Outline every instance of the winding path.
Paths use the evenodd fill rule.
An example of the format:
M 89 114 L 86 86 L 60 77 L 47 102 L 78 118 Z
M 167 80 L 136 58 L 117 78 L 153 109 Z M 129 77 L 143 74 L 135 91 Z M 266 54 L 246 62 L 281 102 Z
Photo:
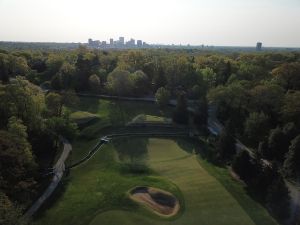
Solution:
M 65 169 L 65 162 L 68 156 L 72 150 L 72 147 L 68 140 L 62 137 L 60 138 L 62 142 L 64 147 L 62 153 L 59 158 L 54 167 L 53 170 L 54 175 L 50 184 L 46 190 L 44 192 L 38 199 L 25 213 L 21 219 L 21 221 L 25 221 L 30 219 L 34 214 L 51 195 L 54 191 L 60 182 L 63 176 Z

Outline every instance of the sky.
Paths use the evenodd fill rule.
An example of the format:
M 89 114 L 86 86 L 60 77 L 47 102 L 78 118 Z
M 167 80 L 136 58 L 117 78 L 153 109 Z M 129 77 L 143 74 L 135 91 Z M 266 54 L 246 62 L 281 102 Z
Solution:
M 0 41 L 62 42 L 87 42 L 88 38 L 108 41 L 110 37 L 116 39 L 120 36 L 124 36 L 126 41 L 131 38 L 138 39 L 154 44 L 179 44 L 229 46 L 255 46 L 258 41 L 262 41 L 264 46 L 283 47 L 300 47 L 300 0 L 104 0 L 0 0 Z

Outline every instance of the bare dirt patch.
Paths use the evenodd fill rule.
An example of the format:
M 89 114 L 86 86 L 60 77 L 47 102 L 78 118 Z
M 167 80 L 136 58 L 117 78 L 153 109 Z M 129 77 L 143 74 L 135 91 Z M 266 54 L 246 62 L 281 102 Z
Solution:
M 176 197 L 170 193 L 163 190 L 151 187 L 136 187 L 130 191 L 130 198 L 135 201 L 145 206 L 153 211 L 157 214 L 164 216 L 170 217 L 175 215 L 179 212 L 180 206 L 178 201 Z

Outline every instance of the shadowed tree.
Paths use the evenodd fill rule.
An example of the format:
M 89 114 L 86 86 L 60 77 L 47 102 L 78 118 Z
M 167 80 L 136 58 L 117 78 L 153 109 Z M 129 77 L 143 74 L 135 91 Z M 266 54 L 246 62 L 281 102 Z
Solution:
M 290 211 L 290 200 L 289 191 L 285 184 L 284 179 L 280 176 L 278 177 L 277 177 L 269 187 L 266 199 L 267 199 L 267 205 L 271 210 L 274 215 L 280 219 L 286 219 L 289 217 Z
M 289 178 L 296 179 L 296 180 L 300 178 L 300 163 L 299 165 L 300 159 L 300 135 L 299 135 L 292 141 L 285 159 L 283 167 L 284 174 Z
M 182 93 L 179 93 L 177 99 L 177 103 L 175 111 L 173 113 L 173 121 L 175 121 L 177 123 L 184 124 L 188 124 L 189 117 L 189 113 L 187 109 L 187 101 L 186 94 L 184 92 L 180 92 Z
M 235 144 L 236 142 L 234 136 L 233 137 L 234 131 L 230 122 L 228 121 L 225 126 L 225 127 L 222 131 L 217 141 L 216 146 L 216 150 L 218 154 L 218 156 L 222 159 L 228 160 L 232 158 L 232 157 L 236 152 L 236 148 Z
M 250 114 L 245 123 L 245 132 L 244 130 L 245 135 L 248 140 L 249 144 L 254 147 L 257 147 L 258 143 L 263 140 L 264 140 L 268 133 L 269 127 L 269 123 L 268 121 L 269 119 L 263 112 L 259 113 L 255 112 Z
M 272 153 L 272 156 L 276 159 L 283 162 L 285 154 L 288 152 L 288 145 L 287 139 L 285 135 L 282 130 L 278 127 L 275 129 L 271 130 L 270 135 L 268 141 L 268 145 Z
M 161 107 L 167 106 L 169 102 L 171 94 L 170 93 L 166 88 L 162 87 L 158 89 L 155 95 L 156 100 L 157 104 Z

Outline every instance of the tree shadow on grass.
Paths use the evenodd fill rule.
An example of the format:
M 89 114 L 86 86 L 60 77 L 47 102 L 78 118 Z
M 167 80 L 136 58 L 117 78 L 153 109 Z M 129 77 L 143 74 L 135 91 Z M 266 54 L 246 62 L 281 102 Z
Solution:
M 119 138 L 113 140 L 113 144 L 118 154 L 119 159 L 122 164 L 122 172 L 128 173 L 141 174 L 150 173 L 150 170 L 147 164 L 148 154 L 148 147 L 147 147 L 149 142 L 147 138 Z

